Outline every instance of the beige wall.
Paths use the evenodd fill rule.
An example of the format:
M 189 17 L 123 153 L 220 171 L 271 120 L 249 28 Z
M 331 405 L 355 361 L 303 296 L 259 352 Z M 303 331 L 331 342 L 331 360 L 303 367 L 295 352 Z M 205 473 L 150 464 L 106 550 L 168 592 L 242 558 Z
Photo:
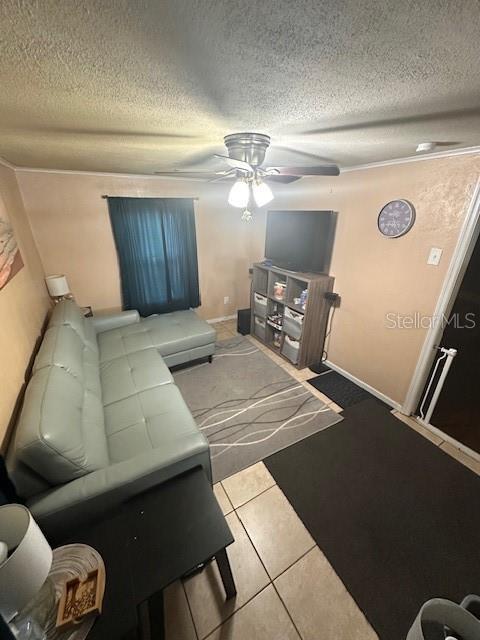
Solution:
M 311 178 L 286 186 L 275 185 L 274 209 L 333 209 L 339 212 L 332 270 L 343 303 L 336 313 L 328 354 L 330 360 L 396 401 L 403 402 L 425 335 L 425 329 L 393 330 L 386 327 L 385 315 L 390 312 L 432 314 L 480 168 L 479 157 L 459 156 L 375 168 L 345 173 L 337 178 Z M 118 308 L 120 304 L 118 269 L 105 200 L 100 199 L 101 194 L 133 196 L 197 196 L 197 229 L 203 317 L 210 318 L 227 315 L 248 304 L 248 265 L 264 255 L 265 212 L 258 213 L 253 224 L 241 223 L 239 211 L 226 206 L 227 186 L 148 178 L 32 172 L 19 172 L 18 178 L 46 273 L 66 272 L 78 302 L 98 308 Z M 417 210 L 417 221 L 411 232 L 400 239 L 388 240 L 378 233 L 376 223 L 378 212 L 387 201 L 400 197 L 410 200 Z M 440 265 L 436 267 L 425 264 L 432 245 L 444 249 Z M 223 298 L 230 295 L 231 304 L 223 306 Z
M 0 343 L 1 364 L 0 369 L 0 443 L 2 442 L 24 379 L 25 372 L 50 304 L 43 280 L 43 271 L 20 194 L 14 172 L 0 164 L 0 207 L 6 210 L 15 232 L 25 266 L 14 276 L 0 292 L 0 316 L 1 320 Z
M 331 273 L 336 277 L 335 290 L 342 296 L 341 307 L 336 310 L 328 354 L 331 361 L 399 403 L 403 403 L 426 333 L 425 329 L 389 329 L 385 319 L 386 313 L 412 314 L 416 312 L 427 316 L 433 313 L 473 190 L 480 173 L 480 157 L 459 156 L 443 159 L 435 159 L 348 172 L 328 182 L 321 179 L 304 179 L 300 184 L 302 188 L 295 191 L 295 183 L 289 187 L 289 194 L 275 200 L 275 208 L 333 209 L 339 212 Z M 417 213 L 416 223 L 408 234 L 398 239 L 386 239 L 377 230 L 377 214 L 384 204 L 395 198 L 404 198 L 413 203 Z M 426 265 L 430 247 L 440 247 L 444 251 L 439 266 Z
M 178 196 L 199 197 L 195 204 L 200 283 L 202 303 L 199 313 L 208 319 L 234 314 L 238 308 L 249 306 L 249 283 L 248 270 L 250 263 L 262 253 L 262 236 L 254 233 L 255 225 L 247 225 L 241 221 L 239 213 L 226 204 L 228 186 L 157 178 L 117 177 L 97 175 L 30 172 L 18 172 L 18 177 L 46 274 L 65 273 L 73 293 L 80 304 L 90 305 L 97 310 L 118 309 L 121 305 L 118 263 L 108 213 L 107 202 L 101 195 L 160 197 Z M 224 305 L 224 296 L 229 296 L 230 302 Z

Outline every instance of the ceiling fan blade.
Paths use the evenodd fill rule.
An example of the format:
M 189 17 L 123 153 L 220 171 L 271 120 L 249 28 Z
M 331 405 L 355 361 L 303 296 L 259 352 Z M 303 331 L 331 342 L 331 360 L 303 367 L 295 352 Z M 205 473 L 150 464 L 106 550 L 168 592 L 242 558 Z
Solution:
M 206 165 L 207 169 L 211 167 L 213 171 L 215 166 L 219 164 L 214 160 L 215 154 L 219 149 L 218 145 L 215 147 L 210 147 L 188 155 L 175 165 L 180 170 L 194 170 L 198 167 L 201 171 L 201 165 Z
M 272 151 L 278 150 L 306 158 L 310 159 L 310 161 L 315 160 L 313 161 L 331 164 L 335 161 L 331 158 L 324 157 L 314 153 L 310 153 L 306 151 L 294 148 L 294 147 L 279 145 L 275 145 L 272 147 Z
M 276 174 L 267 175 L 263 178 L 265 181 L 279 183 L 286 184 L 300 180 L 303 176 L 284 175 Z
M 218 174 L 214 172 L 205 172 L 197 171 L 199 172 L 191 171 L 157 171 L 154 175 L 168 177 L 173 177 L 185 179 L 190 179 L 207 180 L 218 177 Z
M 322 165 L 305 167 L 300 166 L 298 167 L 270 167 L 266 169 L 267 172 L 271 170 L 276 172 L 280 175 L 307 176 L 338 176 L 340 172 L 338 166 L 334 164 L 326 164 Z
M 237 169 L 233 168 L 229 170 L 222 172 L 217 172 L 216 176 L 207 181 L 210 183 L 217 182 L 226 180 L 237 179 Z
M 228 165 L 234 168 L 243 170 L 253 174 L 254 170 L 252 166 L 246 162 L 239 160 L 233 159 L 228 156 L 221 155 L 217 154 L 214 154 L 214 157 L 224 160 Z

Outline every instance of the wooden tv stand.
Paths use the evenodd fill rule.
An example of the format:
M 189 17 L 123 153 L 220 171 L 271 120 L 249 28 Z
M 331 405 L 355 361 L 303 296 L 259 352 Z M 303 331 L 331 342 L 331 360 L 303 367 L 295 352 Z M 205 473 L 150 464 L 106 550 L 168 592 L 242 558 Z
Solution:
M 256 262 L 253 266 L 253 280 L 251 306 L 251 334 L 262 342 L 273 351 L 300 369 L 320 362 L 322 357 L 329 312 L 331 304 L 325 297 L 325 292 L 333 292 L 334 278 L 325 274 L 302 273 L 290 271 L 273 266 L 269 267 Z M 284 325 L 280 331 L 280 347 L 275 347 L 274 342 L 274 332 L 279 331 L 269 324 L 267 318 L 274 312 L 275 306 L 278 313 L 284 314 L 286 308 L 303 317 L 303 324 L 298 341 L 298 358 L 296 363 L 284 354 L 292 350 L 289 343 L 285 344 L 285 337 L 290 334 Z M 286 286 L 283 299 L 274 296 L 275 282 L 284 282 Z M 300 298 L 301 292 L 306 289 L 308 293 L 305 309 L 294 303 L 294 298 Z M 255 301 L 255 293 L 266 298 L 266 314 L 262 317 L 263 311 Z M 262 326 L 261 320 L 265 320 L 265 330 Z

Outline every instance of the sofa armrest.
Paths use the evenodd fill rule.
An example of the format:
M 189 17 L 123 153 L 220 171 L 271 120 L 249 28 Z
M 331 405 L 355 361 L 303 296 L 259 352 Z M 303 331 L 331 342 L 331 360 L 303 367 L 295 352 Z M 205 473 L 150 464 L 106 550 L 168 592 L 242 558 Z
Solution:
M 96 333 L 99 333 L 139 322 L 140 318 L 139 314 L 137 310 L 128 310 L 114 314 L 94 316 L 92 322 Z
M 211 483 L 211 470 L 210 455 L 207 441 L 201 432 L 184 437 L 184 443 L 188 451 L 188 458 L 173 445 L 167 443 L 161 450 L 156 449 L 129 459 L 92 472 L 70 482 L 51 489 L 28 500 L 27 506 L 47 536 L 60 536 L 63 531 L 70 530 L 75 526 L 96 518 L 107 510 L 148 489 L 198 466 L 202 466 Z

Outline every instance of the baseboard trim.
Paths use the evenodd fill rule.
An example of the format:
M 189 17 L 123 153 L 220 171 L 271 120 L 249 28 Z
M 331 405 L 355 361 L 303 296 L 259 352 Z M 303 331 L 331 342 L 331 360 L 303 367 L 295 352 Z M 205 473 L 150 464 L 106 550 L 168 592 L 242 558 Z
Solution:
M 206 320 L 207 323 L 211 324 L 224 321 L 232 320 L 237 318 L 237 314 L 233 314 L 233 315 L 224 316 L 215 318 L 209 319 Z
M 395 401 L 371 386 L 335 364 L 326 359 L 325 364 L 335 371 L 367 391 L 373 395 L 386 404 L 392 407 L 393 409 L 400 410 L 401 404 Z

